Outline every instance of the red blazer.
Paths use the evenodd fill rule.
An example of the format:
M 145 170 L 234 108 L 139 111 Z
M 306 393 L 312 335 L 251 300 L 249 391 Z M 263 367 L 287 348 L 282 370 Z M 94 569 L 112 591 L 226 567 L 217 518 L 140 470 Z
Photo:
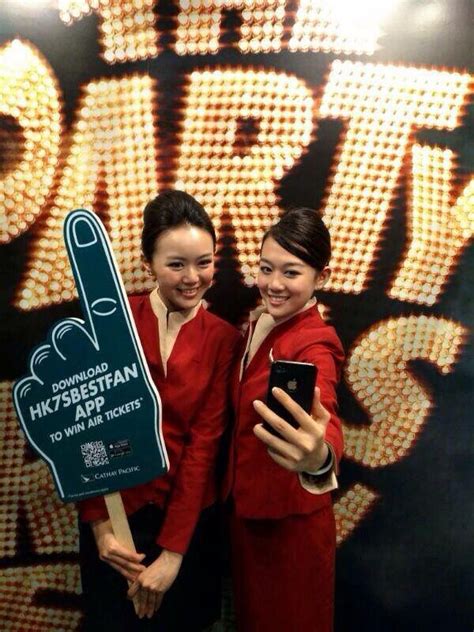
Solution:
M 165 509 L 165 519 L 156 541 L 163 547 L 176 552 L 185 553 L 202 508 L 212 503 L 216 497 L 216 483 L 214 475 L 214 466 L 220 438 L 225 427 L 229 392 L 229 374 L 239 334 L 232 326 L 201 307 L 194 318 L 181 327 L 167 363 L 167 374 L 165 378 L 159 347 L 158 321 L 152 309 L 149 296 L 130 297 L 130 305 L 152 377 L 159 390 L 163 408 L 162 413 L 163 433 L 171 468 L 167 474 L 148 483 L 121 492 L 127 515 L 152 502 Z M 79 503 L 80 518 L 85 521 L 108 517 L 103 498 L 98 497 Z
M 274 462 L 268 454 L 265 445 L 253 435 L 253 427 L 262 421 L 253 408 L 252 402 L 256 399 L 265 400 L 271 364 L 270 351 L 274 360 L 290 360 L 314 363 L 318 369 L 317 382 L 321 392 L 321 402 L 331 415 L 326 434 L 326 441 L 332 446 L 338 464 L 343 452 L 343 439 L 340 420 L 337 415 L 336 385 L 339 379 L 344 356 L 342 346 L 333 328 L 325 323 L 316 308 L 309 308 L 273 329 L 258 349 L 239 381 L 240 363 L 234 369 L 232 383 L 234 409 L 236 413 L 236 422 L 233 438 L 225 488 L 226 494 L 231 493 L 237 515 L 244 518 L 282 518 L 294 514 L 307 514 L 330 503 L 332 498 L 329 492 L 318 495 L 311 494 L 301 486 L 297 474 L 286 470 Z M 246 347 L 242 344 L 240 360 Z

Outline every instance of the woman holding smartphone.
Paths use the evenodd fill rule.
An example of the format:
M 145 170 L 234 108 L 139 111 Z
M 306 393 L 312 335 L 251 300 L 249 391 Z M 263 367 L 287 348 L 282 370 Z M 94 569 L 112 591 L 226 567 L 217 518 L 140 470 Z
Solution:
M 216 497 L 215 462 L 219 441 L 225 426 L 228 399 L 229 371 L 239 335 L 231 326 L 205 310 L 201 299 L 213 279 L 216 236 L 211 222 L 202 206 L 191 195 L 178 191 L 165 191 L 145 206 L 141 248 L 146 266 L 158 285 L 149 295 L 131 297 L 130 304 L 152 377 L 159 390 L 162 403 L 162 428 L 171 468 L 166 475 L 143 485 L 122 491 L 122 497 L 138 553 L 134 553 L 118 543 L 114 536 L 102 497 L 80 502 L 80 562 L 86 613 L 85 630 L 175 630 L 198 631 L 212 624 L 219 614 L 220 598 L 215 535 L 212 531 L 212 505 Z M 134 596 L 138 604 L 137 615 L 131 601 Z
M 332 629 L 334 592 L 335 524 L 330 491 L 337 486 L 336 476 L 343 447 L 341 424 L 337 416 L 336 388 L 344 356 L 341 344 L 333 328 L 325 323 L 318 312 L 314 292 L 323 287 L 329 277 L 330 235 L 322 220 L 316 212 L 303 208 L 288 211 L 263 237 L 258 284 L 262 299 L 262 308 L 253 313 L 233 381 L 233 397 L 236 413 L 236 421 L 226 488 L 232 499 L 231 533 L 234 593 L 238 630 L 242 632 L 285 632 L 290 629 L 308 632 L 327 632 Z M 283 391 L 274 388 L 273 395 L 291 414 L 297 425 L 296 429 L 264 405 L 271 365 L 274 360 L 287 360 L 314 364 L 318 370 L 312 413 L 307 413 Z M 262 419 L 273 428 L 274 434 L 263 427 Z

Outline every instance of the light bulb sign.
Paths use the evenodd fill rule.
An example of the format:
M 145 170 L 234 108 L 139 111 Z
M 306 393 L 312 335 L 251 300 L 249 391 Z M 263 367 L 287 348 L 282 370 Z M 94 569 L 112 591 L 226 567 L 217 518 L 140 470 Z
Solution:
M 67 318 L 55 324 L 49 332 L 47 341 L 34 349 L 29 359 L 29 374 L 16 382 L 13 391 L 14 402 L 19 421 L 31 445 L 50 467 L 59 495 L 63 501 L 76 501 L 144 483 L 167 472 L 168 460 L 161 430 L 161 400 L 150 375 L 123 286 L 104 226 L 93 212 L 78 209 L 69 213 L 64 223 L 64 237 L 85 320 Z

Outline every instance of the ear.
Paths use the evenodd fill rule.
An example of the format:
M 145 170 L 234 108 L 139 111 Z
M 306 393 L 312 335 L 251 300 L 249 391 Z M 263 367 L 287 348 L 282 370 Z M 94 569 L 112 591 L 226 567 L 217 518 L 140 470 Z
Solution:
M 141 258 L 142 264 L 146 271 L 149 276 L 154 276 L 151 268 L 151 264 L 142 256 Z
M 319 271 L 317 278 L 315 282 L 315 290 L 319 290 L 323 288 L 325 286 L 329 279 L 331 274 L 331 270 L 327 265 L 320 273 Z

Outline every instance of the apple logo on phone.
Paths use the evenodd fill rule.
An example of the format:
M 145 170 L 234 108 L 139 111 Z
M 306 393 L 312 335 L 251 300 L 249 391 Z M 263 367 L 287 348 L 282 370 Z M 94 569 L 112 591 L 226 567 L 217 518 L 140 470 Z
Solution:
M 297 381 L 296 379 L 292 379 L 287 382 L 287 386 L 289 391 L 292 392 L 296 391 L 297 387 Z

